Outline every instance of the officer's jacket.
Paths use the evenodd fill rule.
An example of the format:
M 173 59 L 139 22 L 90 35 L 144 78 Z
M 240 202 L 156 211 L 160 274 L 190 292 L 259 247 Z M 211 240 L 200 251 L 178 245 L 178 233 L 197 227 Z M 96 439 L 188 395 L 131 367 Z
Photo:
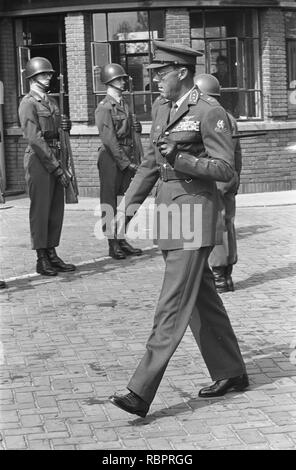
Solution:
M 25 160 L 36 156 L 49 173 L 53 172 L 59 165 L 57 148 L 52 145 L 53 140 L 59 139 L 60 117 L 59 109 L 54 98 L 48 95 L 48 102 L 41 98 L 38 94 L 31 90 L 21 101 L 19 108 L 19 116 L 24 138 L 28 141 L 28 146 L 25 153 Z
M 113 159 L 120 170 L 124 170 L 130 164 L 133 150 L 132 129 L 132 117 L 127 104 L 125 103 L 121 106 L 114 98 L 107 94 L 106 97 L 99 103 L 95 113 L 95 120 L 103 146 L 99 150 L 99 158 L 102 153 L 106 154 L 107 153 L 110 158 Z
M 185 248 L 195 249 L 204 246 L 211 246 L 215 244 L 216 238 L 215 231 L 217 215 L 217 194 L 216 181 L 230 181 L 234 174 L 233 163 L 234 151 L 229 120 L 225 111 L 214 98 L 203 95 L 202 97 L 198 89 L 194 88 L 178 109 L 172 121 L 168 124 L 170 109 L 170 103 L 161 97 L 155 101 L 152 112 L 153 119 L 150 137 L 150 144 L 146 155 L 127 191 L 119 210 L 126 210 L 127 215 L 131 215 L 131 209 L 141 204 L 150 192 L 160 176 L 159 168 L 168 164 L 159 151 L 157 145 L 159 139 L 165 134 L 178 142 L 178 154 L 175 161 L 174 170 L 178 179 L 166 181 L 160 180 L 156 192 L 156 208 L 161 216 L 157 215 L 158 223 L 155 236 L 161 249 L 165 250 Z M 163 237 L 162 223 L 168 224 L 161 214 L 161 206 L 169 207 L 173 205 L 181 210 L 181 225 L 179 237 L 172 233 L 173 227 L 169 228 L 167 237 Z M 185 215 L 188 208 L 199 214 L 199 223 L 194 225 L 194 241 L 188 243 L 188 224 L 192 224 Z

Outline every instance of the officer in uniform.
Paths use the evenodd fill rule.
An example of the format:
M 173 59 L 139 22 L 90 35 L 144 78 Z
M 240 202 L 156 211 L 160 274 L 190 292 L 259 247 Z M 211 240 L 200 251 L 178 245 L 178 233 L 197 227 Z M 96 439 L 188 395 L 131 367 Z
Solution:
M 220 209 L 223 227 L 222 243 L 217 244 L 212 251 L 209 258 L 209 262 L 214 274 L 216 287 L 219 293 L 221 293 L 234 290 L 232 278 L 233 265 L 237 262 L 237 247 L 234 221 L 235 217 L 236 204 L 235 197 L 239 188 L 240 175 L 242 166 L 242 155 L 240 142 L 237 138 L 233 139 L 234 147 L 234 162 L 232 163 L 236 171 L 234 177 L 228 182 L 217 182 L 217 186 L 221 205 Z M 220 102 L 221 90 L 220 84 L 217 78 L 209 74 L 201 74 L 196 77 L 195 82 L 201 92 L 215 98 Z M 238 128 L 236 120 L 230 112 L 227 112 L 232 130 L 233 135 L 238 133 Z
M 25 73 L 30 83 L 30 91 L 22 100 L 19 107 L 19 116 L 24 138 L 29 142 L 26 149 L 24 159 L 25 175 L 28 186 L 30 201 L 30 211 L 29 215 L 32 249 L 37 250 L 37 272 L 46 276 L 56 276 L 58 271 L 64 272 L 76 270 L 74 264 L 66 264 L 57 254 L 55 248 L 59 245 L 62 227 L 64 211 L 64 189 L 68 184 L 68 178 L 60 163 L 59 131 L 60 127 L 60 113 L 55 99 L 48 94 L 51 79 L 54 73 L 51 62 L 44 57 L 34 57 L 27 62 Z
M 154 62 L 148 67 L 155 70 L 161 97 L 155 101 L 149 149 L 132 182 L 119 209 L 118 216 L 119 226 L 121 210 L 126 214 L 125 222 L 131 217 L 131 207 L 142 203 L 159 179 L 156 196 L 157 217 L 161 222 L 157 228 L 157 237 L 165 262 L 165 274 L 152 329 L 144 355 L 127 386 L 130 393 L 110 396 L 111 403 L 126 411 L 144 417 L 148 412 L 169 361 L 189 325 L 214 382 L 213 384 L 200 390 L 198 395 L 204 398 L 220 396 L 231 390 L 244 390 L 248 385 L 248 378 L 237 340 L 222 302 L 215 288 L 213 275 L 208 263 L 208 258 L 215 241 L 217 210 L 218 203 L 216 181 L 230 181 L 234 174 L 233 162 L 233 145 L 227 116 L 225 111 L 216 100 L 200 93 L 193 80 L 195 72 L 196 57 L 200 54 L 187 46 L 155 41 Z M 180 232 L 176 238 L 176 221 L 167 227 L 167 237 L 163 236 L 164 208 L 173 207 L 171 217 L 179 213 Z M 166 224 L 171 222 L 169 210 Z
M 107 87 L 107 96 L 99 103 L 95 113 L 95 119 L 99 132 L 102 145 L 99 149 L 98 162 L 98 166 L 100 182 L 100 203 L 102 208 L 103 230 L 108 240 L 109 246 L 109 255 L 116 259 L 125 259 L 127 255 L 133 255 L 138 256 L 142 254 L 142 250 L 132 247 L 124 238 L 120 239 L 117 236 L 116 229 L 112 223 L 113 218 L 116 214 L 118 202 L 127 189 L 138 167 L 133 158 L 133 140 L 132 135 L 133 129 L 140 133 L 141 131 L 141 125 L 135 116 L 130 113 L 128 105 L 124 102 L 122 94 L 126 87 L 126 83 L 128 76 L 121 65 L 115 63 L 111 63 L 104 66 L 101 71 L 101 80 Z

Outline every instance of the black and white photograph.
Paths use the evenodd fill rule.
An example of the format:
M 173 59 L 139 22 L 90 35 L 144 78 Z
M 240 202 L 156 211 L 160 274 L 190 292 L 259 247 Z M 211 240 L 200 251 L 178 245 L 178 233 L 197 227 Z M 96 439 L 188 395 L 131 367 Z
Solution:
M 198 466 L 198 451 L 296 450 L 296 0 L 95 0 L 0 0 L 0 451 L 47 451 L 49 465 L 59 458 L 52 451 L 89 451 L 66 454 L 78 464 L 135 468 L 164 465 Z M 34 463 L 21 459 L 32 453 L 16 453 L 20 464 Z

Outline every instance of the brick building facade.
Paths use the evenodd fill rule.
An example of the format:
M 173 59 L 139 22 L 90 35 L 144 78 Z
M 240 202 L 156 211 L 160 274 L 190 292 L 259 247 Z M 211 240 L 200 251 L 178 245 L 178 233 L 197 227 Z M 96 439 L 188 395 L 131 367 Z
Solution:
M 47 2 L 19 0 L 19 8 L 12 9 L 8 2 L 0 2 L 0 14 L 2 9 L 2 18 L 0 22 L 0 78 L 4 85 L 3 121 L 4 125 L 4 156 L 7 191 L 24 190 L 23 153 L 26 145 L 22 138 L 17 112 L 19 100 L 21 96 L 18 52 L 18 48 L 24 44 L 24 34 L 22 28 L 24 18 L 32 18 L 37 15 L 49 15 L 57 11 L 53 3 L 59 3 L 59 13 L 63 15 L 70 118 L 72 122 L 71 137 L 72 148 L 81 196 L 99 196 L 99 181 L 97 167 L 97 148 L 101 144 L 97 129 L 94 124 L 94 113 L 97 101 L 93 83 L 93 67 L 91 42 L 93 41 L 93 14 L 108 11 L 127 11 L 140 9 L 140 3 L 145 10 L 157 11 L 160 4 L 164 14 L 165 24 L 164 39 L 173 42 L 180 42 L 193 46 L 193 19 L 195 14 L 192 8 L 197 2 L 183 1 L 181 8 L 174 5 L 178 2 L 165 1 L 139 2 L 130 2 L 126 8 L 114 0 L 105 5 L 101 2 L 79 1 Z M 240 132 L 266 131 L 265 135 L 242 139 L 243 163 L 240 193 L 289 190 L 296 188 L 296 102 L 294 88 L 296 88 L 295 64 L 296 60 L 293 53 L 296 42 L 296 5 L 294 1 L 233 1 L 227 2 L 227 6 L 256 10 L 259 26 L 259 49 L 258 56 L 260 61 L 261 99 L 262 112 L 257 104 L 257 117 L 239 116 L 238 123 Z M 200 11 L 215 7 L 218 10 L 225 10 L 223 1 L 198 1 Z M 142 121 L 143 127 L 142 141 L 145 148 L 148 144 L 148 139 L 151 124 L 148 119 Z M 295 84 L 288 80 L 288 76 L 295 79 Z

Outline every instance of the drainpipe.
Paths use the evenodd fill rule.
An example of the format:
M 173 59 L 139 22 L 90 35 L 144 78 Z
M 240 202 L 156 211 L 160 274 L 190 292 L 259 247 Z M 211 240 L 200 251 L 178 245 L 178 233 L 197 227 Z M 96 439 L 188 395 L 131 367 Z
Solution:
M 3 81 L 0 81 L 0 166 L 1 186 L 5 191 L 6 187 L 6 178 L 5 165 L 4 144 L 4 136 L 3 115 L 4 93 Z

